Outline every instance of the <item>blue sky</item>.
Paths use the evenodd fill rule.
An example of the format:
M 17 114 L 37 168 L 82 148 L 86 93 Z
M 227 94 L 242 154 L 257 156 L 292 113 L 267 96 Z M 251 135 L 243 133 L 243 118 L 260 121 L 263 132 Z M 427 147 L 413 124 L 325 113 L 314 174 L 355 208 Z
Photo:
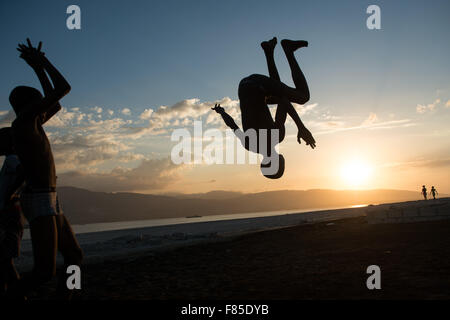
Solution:
M 157 110 L 161 106 L 171 106 L 187 99 L 199 99 L 199 103 L 216 101 L 227 97 L 236 101 L 238 80 L 251 73 L 267 73 L 264 56 L 259 46 L 260 41 L 273 37 L 309 40 L 310 46 L 297 55 L 311 88 L 311 104 L 317 104 L 321 114 L 331 114 L 336 119 L 345 119 L 346 125 L 360 123 L 375 113 L 378 122 L 408 119 L 411 123 L 428 125 L 444 130 L 449 113 L 433 114 L 442 109 L 450 97 L 449 23 L 450 1 L 266 1 L 108 1 L 1 1 L 0 16 L 2 47 L 0 51 L 0 65 L 2 72 L 0 79 L 0 111 L 9 110 L 8 96 L 11 89 L 20 84 L 39 86 L 34 76 L 15 50 L 17 43 L 29 37 L 35 42 L 43 40 L 43 49 L 47 55 L 69 80 L 74 90 L 61 102 L 68 108 L 81 108 L 75 112 L 87 113 L 95 107 L 114 111 L 114 115 L 105 114 L 102 119 L 121 117 L 124 126 L 143 126 L 140 116 L 145 109 Z M 168 150 L 161 147 L 163 138 L 152 135 L 125 142 L 125 138 L 114 138 L 133 148 L 125 152 L 138 153 L 148 160 L 154 156 L 168 154 Z M 80 5 L 82 30 L 72 31 L 65 27 L 67 5 Z M 381 30 L 367 30 L 366 25 L 366 9 L 372 3 L 381 7 Z M 292 85 L 289 68 L 280 48 L 275 57 L 283 81 Z M 440 145 L 426 153 L 445 160 L 449 156 L 448 145 Z M 95 162 L 96 169 L 111 170 L 117 165 L 116 161 Z M 416 106 L 434 104 L 437 99 L 436 108 L 430 106 L 428 113 L 419 115 Z M 410 128 L 398 133 L 404 137 L 414 135 L 417 131 Z M 124 166 L 129 169 L 145 160 L 138 158 Z M 300 186 L 306 188 L 319 186 L 313 183 Z M 65 131 L 61 126 L 52 131 L 61 133 Z M 130 109 L 130 114 L 120 113 L 125 108 Z M 216 188 L 232 188 L 227 183 Z M 208 174 L 195 174 L 209 180 Z M 427 158 L 425 154 L 417 154 L 416 158 Z M 279 189 L 287 184 L 272 185 Z M 449 136 L 439 135 L 443 142 Z
M 28 37 L 36 41 L 42 40 L 50 58 L 65 72 L 75 89 L 64 101 L 71 105 L 101 105 L 140 108 L 171 104 L 191 96 L 209 100 L 222 96 L 236 97 L 236 87 L 242 77 L 251 73 L 266 73 L 265 62 L 258 43 L 275 35 L 281 38 L 304 38 L 310 41 L 310 48 L 303 53 L 304 67 L 312 88 L 321 88 L 312 92 L 314 97 L 328 104 L 343 102 L 348 95 L 340 91 L 358 92 L 355 98 L 381 93 L 388 96 L 394 93 L 409 91 L 412 100 L 417 97 L 417 91 L 410 88 L 436 89 L 448 77 L 449 63 L 448 19 L 449 1 L 377 1 L 382 10 L 382 31 L 369 31 L 365 25 L 365 8 L 374 2 L 362 1 L 255 1 L 96 1 L 76 1 L 82 12 L 82 31 L 70 31 L 65 28 L 66 10 L 71 1 L 18 1 L 2 2 L 0 13 L 3 47 L 0 53 L 3 73 L 9 75 L 0 79 L 0 101 L 7 101 L 8 93 L 13 86 L 24 82 L 33 83 L 33 76 L 21 60 L 17 59 L 16 44 Z M 284 57 L 278 51 L 277 61 L 284 80 L 290 82 L 289 72 Z M 390 81 L 395 82 L 395 89 L 386 85 Z

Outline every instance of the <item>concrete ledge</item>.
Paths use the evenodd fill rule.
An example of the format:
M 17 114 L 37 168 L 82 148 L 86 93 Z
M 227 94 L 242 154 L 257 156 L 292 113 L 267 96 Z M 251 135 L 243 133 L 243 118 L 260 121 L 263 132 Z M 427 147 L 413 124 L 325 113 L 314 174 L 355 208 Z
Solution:
M 397 208 L 392 208 L 394 209 L 389 210 L 387 215 L 388 215 L 389 218 L 399 218 L 403 217 L 403 211 L 401 209 Z
M 390 223 L 406 223 L 428 221 L 445 220 L 450 218 L 450 198 L 443 198 L 445 199 L 416 201 L 396 204 L 390 204 L 375 206 L 369 206 L 366 210 L 366 216 L 369 224 Z

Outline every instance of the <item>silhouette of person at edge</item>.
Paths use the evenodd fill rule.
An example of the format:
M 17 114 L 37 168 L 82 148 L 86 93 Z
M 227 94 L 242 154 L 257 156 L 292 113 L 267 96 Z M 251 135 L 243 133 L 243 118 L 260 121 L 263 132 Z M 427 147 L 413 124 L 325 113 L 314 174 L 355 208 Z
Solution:
M 307 82 L 294 56 L 295 51 L 308 45 L 307 41 L 282 40 L 281 44 L 289 64 L 295 88 L 290 87 L 280 81 L 280 77 L 274 59 L 274 50 L 277 43 L 277 37 L 261 43 L 267 62 L 270 77 L 259 74 L 253 74 L 241 80 L 238 91 L 242 119 L 243 131 L 238 127 L 232 117 L 225 112 L 224 108 L 217 104 L 212 109 L 221 115 L 226 125 L 231 128 L 247 150 L 260 153 L 261 149 L 251 150 L 249 145 L 243 138 L 243 133 L 249 129 L 255 129 L 259 140 L 259 129 L 268 129 L 269 133 L 267 151 L 269 156 L 277 155 L 275 147 L 270 141 L 270 135 L 271 129 L 279 129 L 279 143 L 285 138 L 285 122 L 288 114 L 296 123 L 298 130 L 297 140 L 300 144 L 302 139 L 314 149 L 316 144 L 312 135 L 302 122 L 292 103 L 304 104 L 309 101 L 310 95 Z M 283 175 L 285 164 L 284 157 L 278 153 L 279 161 L 278 171 L 274 174 L 266 174 L 264 168 L 271 164 L 263 159 L 261 166 L 261 171 L 266 178 L 277 179 Z M 267 104 L 274 104 L 278 104 L 274 122 Z
M 6 156 L 0 171 L 0 299 L 17 298 L 20 296 L 14 295 L 14 288 L 18 286 L 20 277 L 14 265 L 14 258 L 19 257 L 20 251 L 20 247 L 24 228 L 21 216 L 20 199 L 20 192 L 24 181 L 23 172 L 20 162 L 12 147 L 11 128 L 0 128 L 0 155 Z M 23 295 L 21 299 L 25 299 Z

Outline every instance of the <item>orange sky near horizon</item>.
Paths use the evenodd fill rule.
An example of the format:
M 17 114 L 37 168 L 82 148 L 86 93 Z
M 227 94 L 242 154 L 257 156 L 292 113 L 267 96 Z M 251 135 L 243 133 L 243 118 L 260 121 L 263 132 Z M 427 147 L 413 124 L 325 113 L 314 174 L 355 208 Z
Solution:
M 257 165 L 191 165 L 185 169 L 184 176 L 179 182 L 173 184 L 168 190 L 185 193 L 206 192 L 213 190 L 222 190 L 252 192 L 289 189 L 301 190 L 312 189 L 350 189 L 354 190 L 373 189 L 394 189 L 415 191 L 419 192 L 423 183 L 430 189 L 433 184 L 440 193 L 450 193 L 449 161 L 438 160 L 448 155 L 447 151 L 450 147 L 448 138 L 450 131 L 441 136 L 430 134 L 420 135 L 416 130 L 422 130 L 427 126 L 423 122 L 406 127 L 379 129 L 367 127 L 321 134 L 316 135 L 317 148 L 313 150 L 303 144 L 298 145 L 295 139 L 295 128 L 290 127 L 291 136 L 280 145 L 280 151 L 286 158 L 286 168 L 284 176 L 278 180 L 267 179 L 262 176 Z M 449 147 L 441 149 L 441 145 Z

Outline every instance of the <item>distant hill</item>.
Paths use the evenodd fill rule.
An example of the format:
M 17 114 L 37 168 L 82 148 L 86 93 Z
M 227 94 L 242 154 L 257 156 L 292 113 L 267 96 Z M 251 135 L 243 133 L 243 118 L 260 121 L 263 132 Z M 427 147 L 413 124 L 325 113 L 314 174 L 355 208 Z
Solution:
M 240 192 L 227 191 L 217 190 L 216 191 L 212 191 L 205 193 L 186 194 L 178 193 L 166 194 L 166 195 L 184 199 L 223 199 L 221 200 L 235 198 L 244 194 Z
M 279 191 L 271 191 L 258 193 L 244 194 L 236 192 L 216 191 L 203 194 L 181 195 L 154 195 L 131 193 L 116 193 L 94 192 L 72 187 L 59 187 L 58 192 L 65 214 L 73 224 L 83 224 L 94 223 L 181 217 L 196 215 L 209 215 L 269 211 L 333 207 L 362 204 L 372 204 L 401 201 L 416 200 L 420 199 L 419 192 L 396 190 L 339 191 L 335 190 Z

